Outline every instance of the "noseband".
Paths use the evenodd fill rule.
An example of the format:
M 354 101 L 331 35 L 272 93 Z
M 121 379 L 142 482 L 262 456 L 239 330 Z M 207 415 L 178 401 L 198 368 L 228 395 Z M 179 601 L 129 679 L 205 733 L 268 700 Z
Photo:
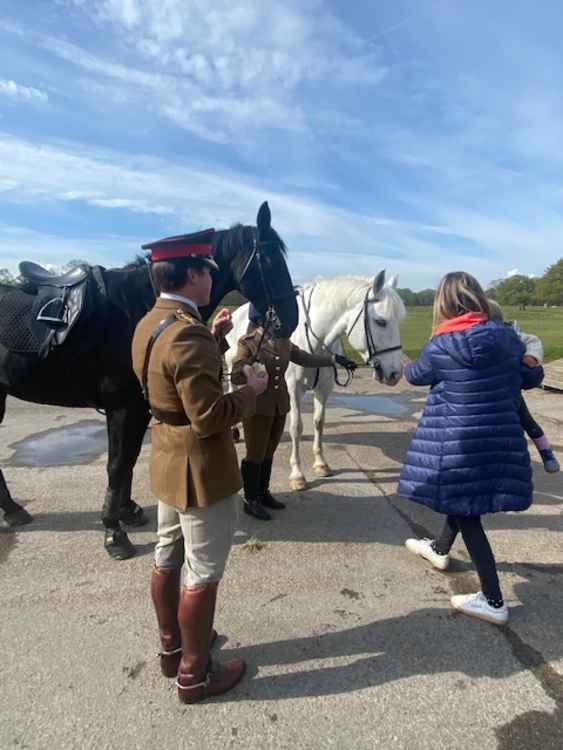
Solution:
M 379 349 L 376 347 L 372 332 L 369 323 L 369 303 L 378 301 L 375 299 L 369 299 L 369 294 L 370 290 L 368 289 L 364 298 L 362 306 L 357 316 L 347 334 L 348 338 L 350 336 L 363 313 L 364 319 L 364 331 L 368 354 L 367 365 L 372 364 L 375 370 L 381 372 L 381 365 L 379 358 L 381 355 L 395 351 L 401 350 L 402 347 L 400 343 L 395 346 Z M 375 324 L 383 328 L 388 324 L 385 319 L 378 316 L 375 319 Z

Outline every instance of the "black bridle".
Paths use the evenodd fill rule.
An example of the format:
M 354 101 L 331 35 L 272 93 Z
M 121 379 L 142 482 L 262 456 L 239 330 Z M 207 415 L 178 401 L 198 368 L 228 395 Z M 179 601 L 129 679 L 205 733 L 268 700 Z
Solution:
M 370 290 L 368 289 L 364 298 L 361 308 L 352 325 L 347 332 L 348 338 L 354 329 L 363 312 L 364 320 L 364 331 L 368 354 L 368 358 L 366 364 L 372 364 L 375 371 L 381 374 L 382 368 L 379 359 L 381 355 L 402 349 L 401 343 L 395 346 L 379 349 L 376 347 L 372 332 L 369 323 L 369 304 L 378 300 L 374 298 L 370 299 L 369 294 Z M 387 326 L 387 319 L 377 316 L 375 319 L 375 324 L 383 328 Z
M 240 285 L 254 263 L 256 264 L 266 303 L 266 310 L 263 317 L 264 319 L 263 331 L 258 346 L 257 350 L 252 359 L 254 363 L 257 359 L 264 340 L 270 330 L 274 331 L 279 331 L 282 325 L 275 307 L 275 302 L 281 302 L 297 294 L 294 290 L 286 294 L 280 295 L 275 295 L 268 281 L 264 268 L 264 248 L 269 245 L 279 245 L 279 241 L 260 239 L 260 231 L 257 226 L 252 233 L 252 247 L 249 257 L 244 266 L 238 281 L 240 287 Z

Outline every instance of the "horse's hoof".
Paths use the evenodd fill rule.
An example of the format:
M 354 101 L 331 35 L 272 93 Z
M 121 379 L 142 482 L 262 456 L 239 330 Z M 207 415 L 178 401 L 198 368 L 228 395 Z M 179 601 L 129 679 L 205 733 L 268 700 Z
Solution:
M 126 532 L 120 528 L 114 529 L 106 529 L 104 541 L 104 546 L 110 557 L 116 560 L 124 560 L 133 557 L 136 553 L 135 547 L 130 541 Z
M 120 522 L 125 525 L 131 527 L 139 527 L 148 523 L 148 519 L 144 513 L 143 509 L 138 504 L 132 501 L 121 511 L 120 518 Z
M 295 479 L 290 479 L 290 486 L 291 490 L 296 491 L 301 491 L 305 489 L 306 487 L 306 480 L 303 478 L 299 478 Z
M 316 476 L 321 477 L 328 477 L 332 476 L 332 472 L 330 468 L 327 464 L 319 464 L 313 466 L 313 470 Z
M 33 521 L 33 517 L 23 508 L 18 508 L 17 510 L 10 512 L 5 512 L 4 519 L 8 526 L 13 527 L 25 525 L 30 523 Z

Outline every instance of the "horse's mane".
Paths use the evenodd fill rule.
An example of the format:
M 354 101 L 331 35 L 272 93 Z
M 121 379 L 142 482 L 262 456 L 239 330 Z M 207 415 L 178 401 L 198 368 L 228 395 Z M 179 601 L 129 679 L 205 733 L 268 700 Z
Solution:
M 240 250 L 251 246 L 253 240 L 254 228 L 249 226 L 238 223 L 233 225 L 228 230 L 219 230 L 217 233 L 220 244 L 227 255 L 232 255 L 237 254 Z M 272 227 L 268 231 L 268 237 L 262 238 L 273 244 L 268 246 L 269 248 L 273 245 L 281 254 L 284 258 L 287 256 L 287 247 L 279 235 Z
M 322 285 L 330 290 L 331 286 L 339 291 L 343 290 L 348 300 L 348 305 L 353 306 L 362 301 L 368 288 L 372 288 L 373 282 L 372 278 L 361 276 L 347 275 L 335 277 L 317 277 L 312 281 L 307 283 L 304 287 L 309 288 L 313 285 Z M 406 315 L 406 309 L 400 296 L 394 288 L 384 285 L 382 292 L 382 298 L 378 300 L 379 306 L 378 311 L 380 315 L 387 319 L 402 320 Z

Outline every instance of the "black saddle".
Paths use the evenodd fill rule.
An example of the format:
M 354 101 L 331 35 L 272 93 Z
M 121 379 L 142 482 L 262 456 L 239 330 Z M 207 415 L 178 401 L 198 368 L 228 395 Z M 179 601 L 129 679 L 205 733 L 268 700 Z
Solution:
M 87 290 L 87 284 L 90 268 L 85 266 L 79 266 L 65 274 L 57 276 L 38 264 L 25 261 L 19 264 L 20 274 L 33 286 L 37 287 L 36 303 L 34 307 L 34 318 L 37 322 L 46 326 L 48 330 L 48 335 L 43 341 L 38 353 L 41 358 L 45 357 L 53 347 L 59 346 L 66 340 L 84 309 Z
M 84 281 L 88 276 L 90 270 L 90 266 L 77 266 L 66 273 L 61 275 L 56 275 L 46 269 L 40 265 L 32 262 L 24 261 L 19 264 L 20 274 L 32 283 L 38 286 L 46 286 L 62 288 L 74 286 Z

